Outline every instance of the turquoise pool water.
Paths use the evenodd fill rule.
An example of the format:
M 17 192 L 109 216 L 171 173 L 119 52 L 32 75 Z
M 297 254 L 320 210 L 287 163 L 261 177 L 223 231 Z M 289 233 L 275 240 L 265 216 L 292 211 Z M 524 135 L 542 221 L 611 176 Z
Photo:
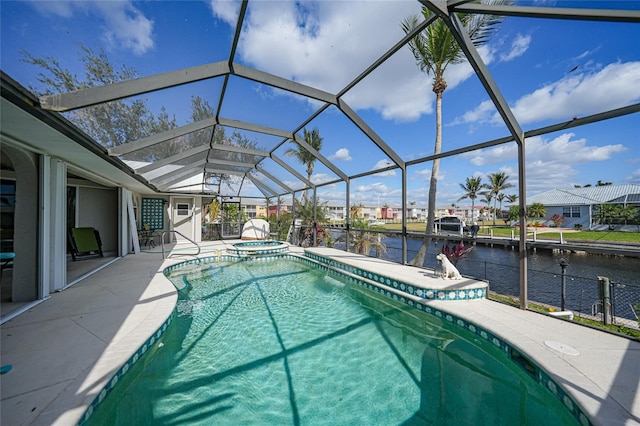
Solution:
M 418 425 L 507 424 L 511 425 L 576 424 L 575 420 L 558 400 L 501 350 L 464 329 L 353 284 L 348 284 L 297 261 L 284 259 L 268 261 L 253 260 L 190 265 L 171 271 L 171 278 L 180 290 L 176 317 L 170 328 L 144 357 L 136 363 L 92 414 L 88 424 L 288 425 Z

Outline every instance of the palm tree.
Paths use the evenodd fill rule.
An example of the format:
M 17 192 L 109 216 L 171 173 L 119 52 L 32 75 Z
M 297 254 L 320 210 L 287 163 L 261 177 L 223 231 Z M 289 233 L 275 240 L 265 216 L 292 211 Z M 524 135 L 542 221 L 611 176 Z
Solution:
M 380 239 L 385 236 L 378 233 L 369 232 L 370 228 L 365 220 L 357 218 L 351 222 L 352 226 L 350 232 L 350 239 L 353 243 L 353 252 L 360 254 L 369 255 L 371 248 L 374 248 L 376 252 L 376 257 L 378 257 L 382 254 L 386 253 L 387 249 L 386 245 Z
M 601 204 L 600 207 L 600 214 L 602 219 L 605 224 L 607 224 L 610 230 L 613 229 L 612 220 L 617 216 L 617 212 L 616 205 L 610 204 Z
M 478 176 L 479 177 L 467 177 L 465 183 L 466 184 L 460 184 L 461 189 L 466 193 L 457 200 L 460 201 L 464 199 L 469 198 L 471 201 L 472 220 L 474 219 L 475 207 L 475 200 L 478 196 L 481 189 L 486 188 L 486 185 L 482 183 L 482 177 Z
M 628 222 L 633 220 L 636 215 L 636 210 L 638 209 L 634 207 L 629 205 L 626 205 L 619 210 L 619 219 L 624 222 L 625 226 Z
M 307 247 L 311 245 L 315 246 L 320 245 L 323 241 L 325 236 L 325 232 L 317 232 L 315 244 L 313 241 L 314 229 L 320 231 L 319 225 L 324 224 L 328 222 L 327 215 L 327 210 L 326 206 L 327 202 L 321 203 L 316 200 L 306 199 L 301 202 L 294 200 L 297 217 L 302 220 L 302 226 L 300 230 L 299 239 L 301 246 Z
M 506 194 L 502 193 L 499 193 L 497 197 L 497 201 L 499 202 L 499 208 L 500 216 L 502 219 L 503 215 L 503 211 L 502 208 L 503 202 L 506 197 Z
M 307 177 L 310 182 L 315 162 L 317 159 L 312 153 L 294 141 L 289 141 L 295 144 L 297 148 L 290 148 L 284 154 L 288 156 L 293 156 L 297 158 L 299 162 L 306 166 Z M 303 138 L 305 142 L 317 151 L 321 150 L 323 138 L 319 136 L 319 131 L 316 127 L 310 132 L 305 128 L 303 131 Z M 305 192 L 305 199 L 309 200 L 309 188 Z
M 532 204 L 532 205 L 528 207 L 527 212 L 528 217 L 535 218 L 539 218 L 537 219 L 544 217 L 546 213 L 546 209 L 542 203 L 537 202 Z
M 443 19 L 437 19 L 424 30 L 415 36 L 409 43 L 409 47 L 413 54 L 420 69 L 432 77 L 432 89 L 436 96 L 436 133 L 434 151 L 435 156 L 440 154 L 442 142 L 442 97 L 447 85 L 444 75 L 446 68 L 451 64 L 463 63 L 466 59 L 460 46 L 456 41 L 451 31 Z M 459 14 L 458 16 L 474 45 L 478 46 L 486 42 L 502 18 L 491 15 L 479 15 Z M 423 243 L 417 254 L 410 263 L 415 266 L 422 266 L 432 239 L 431 235 L 434 224 L 436 205 L 437 184 L 440 160 L 433 159 L 428 202 L 428 216 Z M 418 15 L 412 15 L 404 20 L 401 24 L 403 31 L 407 34 L 415 30 L 421 22 Z M 433 12 L 426 7 L 422 7 L 422 15 L 424 19 L 429 19 Z M 509 0 L 489 0 L 493 3 L 500 4 L 509 3 Z
M 500 201 L 500 207 L 501 209 L 502 199 L 504 199 L 504 194 L 501 200 L 499 197 L 504 189 L 513 188 L 513 184 L 506 182 L 510 177 L 503 172 L 497 172 L 488 175 L 490 182 L 487 186 L 488 190 L 489 189 L 494 201 L 493 210 L 494 210 L 493 223 L 494 227 L 496 223 L 496 211 L 497 213 L 496 204 L 499 199 Z
M 511 194 L 506 196 L 507 200 L 510 203 L 515 203 L 518 199 L 519 198 L 517 194 Z
M 350 208 L 350 216 L 352 219 L 357 218 L 359 217 L 359 213 L 363 207 L 362 203 L 357 205 L 352 205 Z
M 492 210 L 492 209 L 491 205 L 493 197 L 492 193 L 488 191 L 485 191 L 480 193 L 484 198 L 481 199 L 481 203 L 485 204 L 487 206 L 487 210 L 490 214 Z

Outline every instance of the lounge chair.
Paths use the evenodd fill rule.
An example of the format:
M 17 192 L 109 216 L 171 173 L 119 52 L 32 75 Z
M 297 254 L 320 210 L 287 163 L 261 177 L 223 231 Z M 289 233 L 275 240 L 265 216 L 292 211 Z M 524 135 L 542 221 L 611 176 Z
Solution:
M 99 257 L 103 257 L 102 246 L 101 240 L 98 231 L 91 227 L 83 227 L 81 228 L 71 228 L 69 235 L 70 244 L 72 249 L 71 253 L 72 255 L 73 261 L 80 259 Z

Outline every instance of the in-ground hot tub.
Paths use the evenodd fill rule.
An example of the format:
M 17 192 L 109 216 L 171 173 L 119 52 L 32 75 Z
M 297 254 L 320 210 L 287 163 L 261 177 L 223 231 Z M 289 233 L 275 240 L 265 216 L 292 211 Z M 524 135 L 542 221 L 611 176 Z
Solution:
M 239 256 L 247 256 L 270 255 L 284 253 L 288 251 L 289 245 L 284 242 L 271 240 L 267 241 L 261 240 L 259 241 L 246 241 L 234 243 L 232 247 L 227 247 L 227 253 Z

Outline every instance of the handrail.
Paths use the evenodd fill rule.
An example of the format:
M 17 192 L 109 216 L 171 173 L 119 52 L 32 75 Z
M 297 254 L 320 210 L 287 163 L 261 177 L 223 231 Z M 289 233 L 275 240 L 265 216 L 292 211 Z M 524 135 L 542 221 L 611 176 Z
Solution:
M 198 252 L 195 254 L 190 254 L 186 253 L 185 255 L 199 256 L 197 255 L 199 255 L 201 251 L 201 247 L 194 241 L 187 237 L 185 235 L 178 231 L 174 230 L 170 230 L 168 231 L 163 231 L 161 237 L 161 243 L 163 259 L 165 259 L 164 238 L 165 234 L 169 232 L 172 232 L 177 234 L 181 236 L 193 244 L 198 248 Z M 182 255 L 178 253 L 177 253 L 176 255 Z

